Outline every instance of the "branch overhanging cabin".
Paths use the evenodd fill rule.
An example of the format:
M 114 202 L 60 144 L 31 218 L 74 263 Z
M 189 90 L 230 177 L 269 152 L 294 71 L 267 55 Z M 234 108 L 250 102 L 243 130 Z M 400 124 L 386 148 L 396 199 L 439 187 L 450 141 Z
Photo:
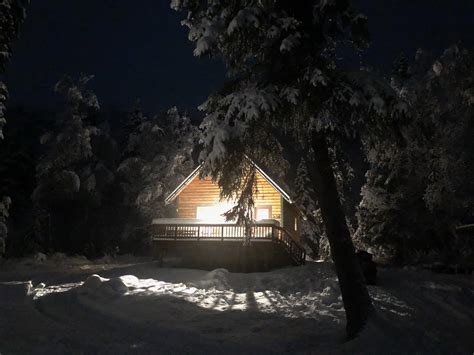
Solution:
M 207 259 L 213 266 L 222 267 L 227 265 L 230 259 L 246 259 L 245 263 L 252 263 L 261 265 L 250 269 L 261 270 L 291 264 L 304 264 L 306 254 L 300 243 L 300 224 L 301 214 L 288 194 L 257 165 L 251 162 L 256 170 L 256 193 L 254 197 L 254 221 L 249 227 L 226 221 L 223 214 L 235 205 L 230 201 L 222 201 L 220 197 L 220 187 L 209 177 L 200 178 L 201 164 L 166 198 L 166 204 L 173 204 L 176 209 L 176 218 L 156 218 L 150 228 L 154 245 L 161 254 L 174 250 L 177 256 L 190 259 Z M 245 241 L 250 241 L 250 246 L 242 247 Z M 241 264 L 242 260 L 234 261 Z M 211 259 L 215 259 L 213 264 Z

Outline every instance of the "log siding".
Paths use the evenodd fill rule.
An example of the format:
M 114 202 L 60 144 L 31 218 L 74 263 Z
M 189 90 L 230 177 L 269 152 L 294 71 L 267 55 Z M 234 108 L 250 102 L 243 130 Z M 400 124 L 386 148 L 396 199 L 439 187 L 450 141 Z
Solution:
M 208 177 L 202 179 L 196 177 L 183 189 L 177 197 L 175 202 L 177 207 L 177 218 L 196 218 L 197 206 L 209 206 L 214 205 L 220 202 L 220 190 L 217 184 Z M 257 172 L 256 178 L 257 190 L 255 197 L 255 207 L 271 207 L 271 218 L 279 221 L 283 225 L 282 214 L 282 200 L 278 191 L 264 178 L 260 172 Z

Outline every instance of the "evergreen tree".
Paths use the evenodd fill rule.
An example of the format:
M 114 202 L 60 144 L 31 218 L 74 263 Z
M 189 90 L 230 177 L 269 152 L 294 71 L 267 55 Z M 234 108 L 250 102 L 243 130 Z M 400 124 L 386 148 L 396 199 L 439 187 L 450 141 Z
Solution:
M 239 214 L 246 221 L 246 212 L 252 204 L 252 173 L 242 156 L 248 155 L 271 171 L 287 166 L 282 153 L 295 148 L 306 162 L 312 187 L 311 199 L 319 204 L 337 273 L 346 310 L 348 335 L 353 336 L 362 328 L 373 309 L 354 250 L 339 196 L 330 152 L 330 148 L 339 137 L 353 136 L 360 128 L 374 129 L 392 121 L 392 117 L 404 109 L 403 105 L 391 106 L 395 100 L 392 89 L 366 72 L 346 72 L 340 69 L 336 54 L 340 43 L 350 43 L 358 49 L 367 44 L 366 17 L 353 11 L 348 1 L 317 1 L 309 0 L 295 1 L 273 0 L 203 2 L 196 0 L 173 0 L 171 5 L 175 10 L 187 11 L 187 17 L 183 22 L 189 29 L 189 39 L 196 43 L 194 55 L 222 58 L 227 63 L 229 82 L 220 92 L 211 96 L 201 107 L 206 116 L 202 124 L 204 149 L 201 155 L 205 173 L 209 173 L 219 184 L 224 198 L 238 198 L 239 204 L 232 214 Z
M 404 53 L 402 52 L 394 62 L 392 72 L 392 76 L 402 80 L 407 80 L 410 76 L 409 70 L 409 66 Z
M 13 41 L 18 37 L 20 27 L 26 16 L 25 6 L 30 2 L 28 0 L 1 0 L 0 3 L 0 75 L 5 71 L 6 65 L 10 59 L 12 52 L 11 46 Z M 0 79 L 0 138 L 3 138 L 3 128 L 6 123 L 5 115 L 6 103 L 8 96 L 8 91 L 6 86 Z
M 6 224 L 9 216 L 9 210 L 11 202 L 11 199 L 8 197 L 3 197 L 1 202 L 0 200 L 0 258 L 4 255 L 6 251 L 6 247 L 5 243 L 8 233 L 8 229 Z
M 371 165 L 362 194 L 363 198 L 359 211 L 359 227 L 357 238 L 388 256 L 402 262 L 411 261 L 415 253 L 435 251 L 451 258 L 473 251 L 457 244 L 455 226 L 472 219 L 474 212 L 474 182 L 474 147 L 472 138 L 474 134 L 473 112 L 474 102 L 474 58 L 472 51 L 453 45 L 429 66 L 415 63 L 420 70 L 414 73 L 413 77 L 404 83 L 402 91 L 410 104 L 410 118 L 401 128 L 402 144 L 386 137 L 366 142 L 367 155 Z M 417 57 L 422 60 L 421 51 L 417 51 Z
M 129 223 L 126 230 L 142 227 L 151 223 L 153 218 L 161 217 L 172 212 L 167 210 L 164 200 L 167 194 L 193 170 L 194 164 L 192 157 L 192 153 L 196 142 L 197 130 L 192 124 L 188 116 L 179 112 L 174 106 L 162 115 L 157 115 L 150 119 L 144 116 L 140 110 L 135 109 L 129 117 L 135 128 L 131 131 L 117 171 L 124 196 L 124 204 L 128 210 L 127 219 Z M 127 123 L 127 128 L 132 124 Z
M 135 134 L 139 131 L 142 124 L 146 118 L 143 114 L 139 99 L 137 100 L 133 108 L 127 118 L 126 123 L 123 128 L 123 133 L 126 140 L 128 141 L 130 135 Z
M 20 27 L 26 16 L 26 12 L 25 8 L 30 0 L 0 0 L 0 75 L 4 73 L 8 62 L 10 59 L 12 52 L 11 44 L 18 36 Z M 11 203 L 10 197 L 3 197 L 0 209 L 0 254 L 5 253 L 5 240 L 7 235 L 6 220 L 8 216 L 8 210 Z M 8 99 L 8 91 L 6 85 L 0 79 L 0 139 L 4 139 L 3 132 L 3 128 L 6 123 L 5 113 L 6 107 L 6 102 Z
M 98 99 L 93 92 L 87 90 L 87 85 L 93 76 L 82 76 L 77 83 L 67 76 L 56 84 L 55 91 L 64 96 L 66 103 L 66 107 L 55 128 L 41 137 L 41 144 L 46 148 L 37 165 L 37 186 L 32 196 L 33 200 L 40 207 L 48 211 L 51 217 L 52 233 L 53 248 L 79 252 L 92 239 L 91 228 L 95 210 L 100 206 L 104 197 L 104 192 L 114 179 L 114 175 L 107 161 L 101 158 L 99 151 L 100 144 L 105 133 L 95 126 L 87 124 L 93 121 L 99 107 Z M 73 224 L 75 229 L 70 230 Z M 44 238 L 50 240 L 51 236 Z

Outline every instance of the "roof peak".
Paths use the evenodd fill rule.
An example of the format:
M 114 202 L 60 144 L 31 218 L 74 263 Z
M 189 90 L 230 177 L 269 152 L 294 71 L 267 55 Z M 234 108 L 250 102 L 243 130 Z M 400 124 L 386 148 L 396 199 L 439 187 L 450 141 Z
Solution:
M 170 203 L 180 194 L 182 190 L 198 176 L 200 171 L 203 167 L 203 163 L 200 163 L 172 192 L 167 196 L 165 200 L 166 204 Z M 246 155 L 244 156 L 249 160 L 252 165 L 263 177 L 269 184 L 273 186 L 288 203 L 293 204 L 292 200 L 288 193 L 282 188 L 261 168 L 251 159 Z

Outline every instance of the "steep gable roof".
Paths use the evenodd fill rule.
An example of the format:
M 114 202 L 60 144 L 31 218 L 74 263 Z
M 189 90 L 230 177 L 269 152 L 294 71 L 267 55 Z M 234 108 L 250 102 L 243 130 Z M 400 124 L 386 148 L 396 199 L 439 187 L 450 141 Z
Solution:
M 201 170 L 203 166 L 201 163 L 196 169 L 192 171 L 190 175 L 185 179 L 169 194 L 165 200 L 167 204 L 171 203 L 182 191 L 185 187 L 191 183 L 196 177 L 198 177 Z M 277 190 L 280 194 L 288 203 L 292 204 L 293 202 L 288 193 L 286 192 L 273 180 L 254 162 L 248 158 L 257 171 L 261 174 L 266 181 Z

